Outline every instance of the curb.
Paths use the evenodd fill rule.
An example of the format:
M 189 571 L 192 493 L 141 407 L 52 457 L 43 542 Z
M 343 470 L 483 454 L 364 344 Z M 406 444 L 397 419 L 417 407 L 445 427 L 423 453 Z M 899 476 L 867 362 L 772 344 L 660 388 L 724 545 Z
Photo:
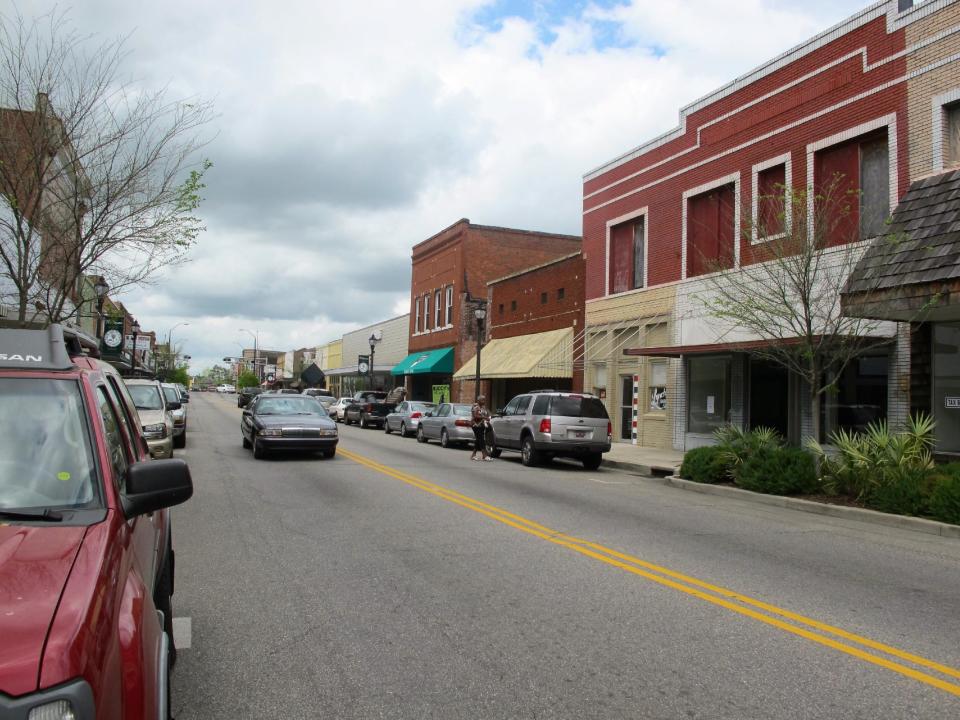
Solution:
M 646 465 L 636 463 L 619 461 L 604 458 L 602 465 L 603 467 L 612 468 L 636 475 L 644 476 L 653 479 L 662 479 L 673 475 L 679 469 L 679 465 L 675 466 Z
M 765 494 L 737 488 L 699 483 L 673 476 L 661 479 L 662 483 L 679 489 L 711 495 L 723 496 L 820 515 L 860 521 L 948 538 L 960 538 L 960 526 L 927 519 L 890 514 L 872 510 L 829 504 L 782 496 Z

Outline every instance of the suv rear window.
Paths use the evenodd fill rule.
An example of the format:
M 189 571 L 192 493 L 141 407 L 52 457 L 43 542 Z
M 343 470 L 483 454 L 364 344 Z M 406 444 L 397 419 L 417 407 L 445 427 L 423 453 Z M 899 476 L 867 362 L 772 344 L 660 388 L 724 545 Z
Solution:
M 46 379 L 0 378 L 0 428 L 4 428 L 0 435 L 0 507 L 7 509 L 74 508 L 89 506 L 98 497 L 93 475 L 95 466 L 80 391 L 75 381 Z
M 591 397 L 559 396 L 553 398 L 550 414 L 556 416 L 608 419 L 608 415 L 605 407 L 599 399 Z

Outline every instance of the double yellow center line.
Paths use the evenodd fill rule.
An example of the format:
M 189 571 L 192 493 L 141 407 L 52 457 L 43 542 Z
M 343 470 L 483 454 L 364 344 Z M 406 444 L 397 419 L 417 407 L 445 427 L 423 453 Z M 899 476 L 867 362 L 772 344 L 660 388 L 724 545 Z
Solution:
M 475 499 L 341 448 L 339 454 L 369 469 L 398 480 L 442 499 L 473 511 L 521 531 L 661 585 L 865 661 L 960 697 L 960 684 L 926 672 L 930 671 L 960 681 L 960 669 L 953 668 L 775 606 L 736 592 L 671 570 L 601 545 L 565 534 L 498 507 Z

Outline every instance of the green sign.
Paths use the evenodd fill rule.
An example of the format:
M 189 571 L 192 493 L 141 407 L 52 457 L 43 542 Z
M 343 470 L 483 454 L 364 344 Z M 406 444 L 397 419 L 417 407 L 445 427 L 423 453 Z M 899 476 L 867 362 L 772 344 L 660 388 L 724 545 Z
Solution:
M 124 327 L 123 318 L 111 318 L 109 317 L 104 319 L 104 330 L 101 342 L 102 346 L 102 355 L 109 356 L 118 357 L 122 354 L 124 337 Z
M 434 403 L 450 402 L 450 385 L 432 385 L 432 399 Z

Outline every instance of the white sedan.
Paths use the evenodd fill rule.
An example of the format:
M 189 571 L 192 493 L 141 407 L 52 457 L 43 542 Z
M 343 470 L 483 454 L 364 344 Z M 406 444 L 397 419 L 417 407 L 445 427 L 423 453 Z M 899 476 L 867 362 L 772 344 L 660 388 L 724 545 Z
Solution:
M 353 398 L 347 397 L 342 397 L 328 407 L 327 410 L 330 417 L 337 422 L 343 422 L 343 414 L 347 405 L 351 404 Z

